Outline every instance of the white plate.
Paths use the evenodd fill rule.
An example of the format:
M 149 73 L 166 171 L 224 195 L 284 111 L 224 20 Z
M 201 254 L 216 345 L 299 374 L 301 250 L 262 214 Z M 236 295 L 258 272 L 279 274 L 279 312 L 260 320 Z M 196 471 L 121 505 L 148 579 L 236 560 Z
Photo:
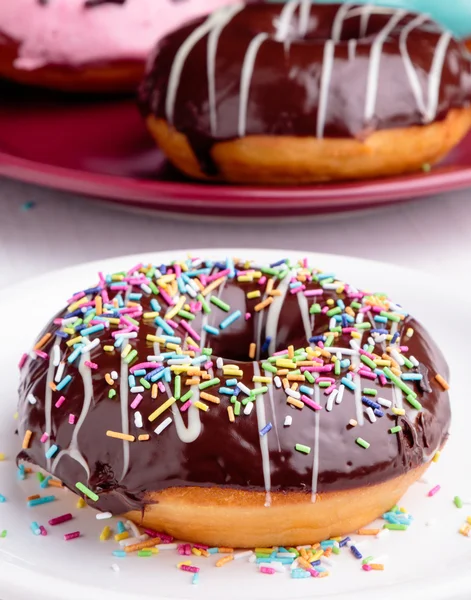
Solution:
M 470 504 L 459 511 L 452 502 L 455 495 L 471 499 L 471 454 L 469 450 L 469 427 L 471 412 L 467 337 L 459 329 L 465 325 L 470 307 L 459 282 L 454 286 L 443 277 L 444 284 L 423 274 L 381 263 L 328 255 L 308 255 L 312 265 L 336 271 L 339 276 L 361 287 L 385 290 L 425 323 L 442 346 L 452 368 L 454 427 L 453 434 L 439 462 L 431 467 L 427 475 L 429 484 L 416 483 L 401 502 L 416 518 L 408 532 L 393 532 L 383 540 L 367 539 L 361 549 L 365 555 L 388 555 L 385 572 L 365 572 L 348 551 L 335 558 L 331 576 L 321 579 L 292 580 L 287 574 L 261 575 L 252 564 L 243 561 L 233 562 L 222 568 L 214 568 L 215 559 L 193 558 L 194 563 L 202 567 L 198 586 L 191 585 L 191 574 L 176 570 L 177 556 L 174 552 L 163 553 L 148 559 L 133 557 L 118 559 L 110 554 L 116 547 L 113 541 L 101 543 L 97 539 L 104 522 L 96 521 L 93 509 L 76 509 L 77 498 L 69 492 L 58 490 L 58 502 L 35 508 L 26 508 L 25 497 L 39 490 L 35 477 L 26 482 L 17 481 L 14 459 L 20 443 L 13 433 L 16 396 L 18 358 L 31 344 L 45 321 L 61 308 L 72 291 L 94 284 L 97 270 L 111 271 L 129 268 L 139 260 L 165 262 L 185 253 L 168 252 L 108 260 L 86 264 L 49 274 L 3 291 L 0 303 L 1 326 L 0 363 L 1 398 L 0 409 L 0 452 L 5 452 L 10 460 L 0 463 L 0 493 L 7 497 L 7 502 L 0 505 L 0 531 L 7 528 L 8 536 L 0 541 L 0 600 L 132 600 L 195 599 L 298 600 L 321 595 L 323 599 L 352 600 L 396 600 L 400 596 L 417 600 L 469 600 L 471 593 L 471 539 L 458 535 L 458 529 L 471 511 Z M 228 249 L 224 250 L 195 250 L 193 255 L 217 257 L 240 255 L 271 262 L 284 256 L 299 258 L 300 253 L 282 251 Z M 74 521 L 49 529 L 48 537 L 35 537 L 28 527 L 33 520 L 46 525 L 49 518 L 71 511 L 75 516 Z M 62 534 L 80 529 L 84 537 L 65 543 Z M 436 483 L 443 487 L 432 499 L 426 494 Z M 114 562 L 121 570 L 116 574 L 111 567 Z M 425 524 L 432 519 L 437 519 L 434 527 Z

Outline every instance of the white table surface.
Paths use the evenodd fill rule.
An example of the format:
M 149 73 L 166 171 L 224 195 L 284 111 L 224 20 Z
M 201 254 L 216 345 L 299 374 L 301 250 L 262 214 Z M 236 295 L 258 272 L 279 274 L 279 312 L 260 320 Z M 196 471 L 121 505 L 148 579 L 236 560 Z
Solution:
M 325 252 L 377 259 L 428 271 L 441 276 L 463 272 L 467 276 L 471 245 L 471 190 L 393 205 L 389 207 L 322 219 L 305 219 L 297 223 L 282 221 L 264 225 L 260 223 L 203 223 L 191 220 L 177 220 L 122 211 L 89 199 L 32 186 L 0 178 L 0 288 L 47 271 L 87 261 L 119 255 L 168 249 L 230 246 L 292 249 Z M 21 209 L 26 202 L 35 202 L 34 208 L 28 211 Z

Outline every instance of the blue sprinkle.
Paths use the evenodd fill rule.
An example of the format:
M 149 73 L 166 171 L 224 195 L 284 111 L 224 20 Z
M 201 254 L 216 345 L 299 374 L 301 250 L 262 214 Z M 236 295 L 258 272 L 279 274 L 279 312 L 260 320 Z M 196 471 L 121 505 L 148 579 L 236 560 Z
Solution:
M 139 377 L 147 375 L 146 374 L 146 370 L 144 369 L 138 369 L 140 370 L 135 370 L 133 373 L 135 377 Z
M 126 530 L 124 523 L 122 521 L 118 521 L 117 526 L 117 530 L 118 534 L 124 533 Z
M 207 550 L 210 554 L 214 554 L 218 553 L 218 548 L 216 547 L 212 547 L 214 548 L 210 548 Z
M 28 201 L 21 205 L 21 209 L 23 212 L 27 212 L 33 209 L 36 205 L 37 204 L 33 201 Z
M 158 312 L 161 310 L 161 306 L 160 305 L 156 299 L 152 299 L 150 302 L 150 305 L 152 309 L 154 312 Z
M 339 547 L 343 547 L 347 545 L 347 544 L 350 540 L 350 537 L 347 536 L 339 542 Z
M 388 321 L 389 320 L 385 317 L 379 315 L 375 315 L 374 317 L 374 321 L 376 322 L 383 323 L 387 323 Z
M 0 503 L 5 503 L 6 501 L 6 497 L 1 494 L 0 495 Z
M 288 259 L 282 259 L 278 261 L 270 264 L 270 268 L 274 268 L 278 266 L 280 266 L 286 264 L 286 260 Z
M 67 375 L 66 377 L 62 379 L 62 380 L 58 385 L 57 383 L 56 390 L 59 391 L 60 391 L 68 385 L 72 379 L 71 375 Z
M 81 349 L 83 348 L 83 344 L 80 344 L 70 355 L 67 360 L 69 364 L 72 364 L 81 354 Z
M 56 444 L 52 444 L 49 449 L 46 451 L 45 456 L 48 459 L 52 458 L 57 452 L 59 449 L 57 445 Z
M 36 522 L 32 522 L 30 526 L 31 529 L 35 536 L 36 535 L 40 535 L 41 533 L 41 531 L 38 523 Z
M 159 327 L 167 334 L 171 336 L 175 335 L 174 334 L 174 331 L 172 327 L 163 319 L 159 316 L 157 316 L 154 321 L 155 324 Z
M 49 487 L 49 482 L 52 478 L 51 476 L 46 476 L 42 482 L 40 482 L 40 488 L 44 489 L 48 487 Z
M 17 478 L 20 480 L 24 480 L 26 476 L 25 472 L 25 468 L 24 465 L 19 465 L 18 467 L 17 474 Z
M 374 409 L 374 412 L 375 416 L 379 417 L 379 418 L 383 417 L 385 413 L 380 409 Z
M 268 351 L 270 343 L 271 343 L 272 337 L 268 336 L 265 339 L 263 345 L 262 343 L 261 351 L 262 353 Z
M 346 387 L 353 391 L 356 389 L 356 384 L 354 384 L 351 380 L 346 378 L 347 377 L 344 377 L 341 379 L 341 383 Z
M 395 332 L 391 340 L 391 345 L 395 343 L 399 337 L 399 332 Z
M 223 387 L 219 388 L 219 393 L 222 394 L 230 396 L 234 395 L 234 389 L 230 388 Z
M 226 380 L 226 386 L 231 387 L 236 386 L 238 382 L 238 380 L 234 378 L 235 379 L 230 379 Z
M 313 567 L 316 566 L 317 566 L 321 564 L 321 561 L 319 560 L 315 560 L 317 561 L 313 561 L 310 563 Z
M 240 318 L 242 313 L 239 309 L 231 314 L 224 320 L 220 323 L 220 329 L 224 330 L 225 329 L 229 326 L 235 321 Z
M 377 328 L 373 328 L 369 331 L 372 333 L 384 334 L 388 334 L 388 330 L 387 329 Z
M 322 335 L 317 335 L 319 336 L 314 336 L 310 338 L 309 337 L 309 342 L 312 343 L 316 343 L 320 341 L 325 342 L 326 338 L 326 337 Z
M 166 341 L 164 342 L 171 343 L 180 344 L 182 340 L 181 341 L 181 337 L 168 335 L 161 335 L 160 337 Z
M 115 550 L 112 552 L 113 556 L 117 557 L 124 558 L 128 555 L 127 554 L 124 550 Z
M 28 507 L 32 507 L 52 502 L 56 500 L 56 496 L 46 496 L 44 497 L 28 501 Z
M 405 381 L 419 381 L 423 379 L 423 375 L 419 373 L 405 373 L 401 374 L 401 379 Z
M 304 385 L 302 385 L 299 387 L 299 391 L 310 396 L 313 396 L 314 394 L 314 389 Z
M 192 580 L 192 584 L 195 585 L 199 583 L 199 573 L 194 573 L 193 576 Z
M 362 396 L 362 401 L 365 405 L 374 409 L 381 409 L 381 405 L 375 402 L 369 398 L 364 396 Z
M 129 374 L 131 375 L 128 375 L 128 384 L 130 388 L 135 387 L 136 385 L 136 380 L 134 375 L 133 374 Z
M 350 548 L 350 550 L 356 559 L 362 559 L 363 557 L 363 556 L 357 548 L 353 545 Z
M 94 333 L 96 333 L 105 329 L 105 325 L 104 323 L 100 323 L 88 328 L 84 329 L 81 331 L 81 335 L 86 336 L 88 336 Z
M 261 437 L 267 434 L 272 428 L 272 424 L 270 423 L 269 423 L 259 431 Z
M 219 335 L 219 330 L 216 328 L 206 324 L 206 325 L 203 326 L 203 329 L 207 332 L 214 335 Z
M 145 375 L 144 379 L 148 381 L 151 380 L 157 374 L 164 370 L 164 367 L 162 366 L 154 369 L 146 375 Z M 133 386 L 135 385 L 131 386 L 129 387 L 135 387 Z

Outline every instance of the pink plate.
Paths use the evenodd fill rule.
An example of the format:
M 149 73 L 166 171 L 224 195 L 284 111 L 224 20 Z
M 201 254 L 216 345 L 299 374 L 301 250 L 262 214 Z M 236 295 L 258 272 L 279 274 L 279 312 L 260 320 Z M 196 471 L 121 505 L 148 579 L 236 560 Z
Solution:
M 317 215 L 377 206 L 464 187 L 471 184 L 471 135 L 441 164 L 431 172 L 393 178 L 372 180 L 363 182 L 290 187 L 231 186 L 199 183 L 177 173 L 154 146 L 146 131 L 133 99 L 79 98 L 12 86 L 3 82 L 0 88 L 0 174 L 29 182 L 97 197 L 130 206 L 160 212 L 180 213 L 188 215 L 257 218 Z

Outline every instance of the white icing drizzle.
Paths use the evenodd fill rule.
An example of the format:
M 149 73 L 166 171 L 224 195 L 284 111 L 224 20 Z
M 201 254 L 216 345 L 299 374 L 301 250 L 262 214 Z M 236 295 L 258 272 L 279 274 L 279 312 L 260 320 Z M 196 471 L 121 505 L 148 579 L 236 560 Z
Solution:
M 313 451 L 312 487 L 311 500 L 314 504 L 317 499 L 318 476 L 319 468 L 319 443 L 320 421 L 320 411 L 315 411 L 315 423 Z M 318 385 L 314 385 L 314 399 L 317 404 L 320 404 L 320 389 Z
M 319 99 L 316 134 L 318 138 L 323 138 L 325 128 L 330 85 L 334 63 L 335 47 L 334 41 L 328 39 L 324 46 L 323 62 L 319 95 Z
M 55 366 L 55 362 L 54 358 L 56 353 L 60 350 L 60 338 L 57 338 L 54 344 L 53 349 L 49 357 L 49 364 L 47 376 L 45 399 L 45 430 L 49 437 L 45 444 L 46 452 L 51 446 L 50 438 L 52 426 L 52 389 L 48 383 L 53 382 Z M 47 458 L 47 470 L 51 471 L 51 459 Z
M 297 8 L 300 6 L 301 2 L 300 0 L 292 0 L 294 1 L 288 2 L 284 5 L 276 24 L 275 40 L 281 42 L 287 41 L 289 34 L 292 22 L 293 17 Z
M 200 435 L 202 426 L 200 416 L 200 410 L 192 404 L 187 411 L 188 419 L 188 425 L 186 426 L 178 406 L 174 403 L 171 408 L 174 419 L 175 427 L 178 436 L 181 441 L 188 444 L 194 442 Z M 200 391 L 198 385 L 194 385 L 189 388 L 193 391 L 193 395 L 191 399 L 193 403 L 199 400 Z M 166 382 L 165 387 L 169 398 L 173 396 L 167 383 Z
M 301 291 L 296 294 L 301 315 L 306 337 L 306 341 L 309 345 L 309 339 L 311 338 L 313 329 L 311 326 L 309 315 L 309 308 L 307 299 Z
M 242 68 L 240 87 L 240 103 L 239 110 L 238 133 L 240 137 L 244 137 L 246 133 L 247 117 L 248 104 L 250 88 L 253 72 L 257 55 L 261 46 L 270 36 L 266 33 L 257 34 L 250 43 L 245 56 Z
M 370 15 L 371 15 L 371 11 L 374 7 L 371 5 L 366 5 L 364 10 L 362 12 L 360 18 L 360 38 L 364 38 L 366 35 L 368 27 Z
M 293 272 L 289 271 L 286 275 L 279 283 L 276 289 L 282 293 L 278 296 L 274 296 L 274 301 L 269 305 L 265 328 L 266 336 L 271 338 L 268 351 L 270 355 L 274 354 L 276 350 L 278 325 L 280 315 L 289 287 L 290 280 Z
M 430 122 L 435 118 L 437 113 L 442 70 L 447 50 L 452 37 L 451 32 L 444 32 L 440 38 L 433 59 L 431 71 L 429 75 L 428 98 L 428 105 L 425 117 L 425 122 Z
M 120 401 L 122 432 L 127 435 L 129 434 L 129 421 L 128 416 L 129 412 L 128 399 L 129 395 L 128 376 L 129 366 L 122 357 L 121 361 L 120 380 Z M 130 454 L 129 441 L 123 440 L 123 469 L 121 479 L 125 477 L 129 468 L 129 460 Z
M 339 7 L 333 22 L 332 26 L 331 35 L 331 39 L 335 42 L 339 42 L 341 38 L 344 20 L 350 12 L 352 5 L 347 3 Z
M 271 481 L 270 462 L 268 444 L 268 435 L 259 436 L 264 480 L 266 495 L 265 506 L 268 507 L 271 505 L 271 497 L 270 493 L 271 487 Z M 264 399 L 264 394 L 259 394 L 256 398 L 256 411 L 258 427 L 258 431 L 262 430 L 266 425 L 266 419 Z M 257 361 L 253 361 L 253 371 L 255 376 L 260 376 L 260 368 Z M 258 383 L 254 383 L 254 388 L 260 388 L 262 384 Z
M 361 387 L 361 377 L 357 373 L 353 375 L 353 382 L 355 385 L 354 393 L 356 409 L 356 419 L 359 426 L 364 426 L 364 418 L 362 398 Z M 359 350 L 354 350 L 351 356 L 351 363 L 355 370 L 360 366 L 361 362 Z M 360 337 L 356 341 L 358 348 L 361 348 L 362 341 L 364 333 L 364 330 L 360 330 Z M 358 324 L 362 323 L 364 319 L 364 313 L 358 313 L 356 320 L 357 325 Z
M 274 385 L 273 381 L 267 384 L 269 393 L 270 403 L 273 419 L 273 424 L 278 447 L 278 449 L 281 453 L 281 445 L 277 422 L 278 424 L 277 418 L 273 392 L 274 390 Z M 266 376 L 273 376 L 273 374 L 267 371 L 264 372 Z
M 210 33 L 208 37 L 207 62 L 208 82 L 208 93 L 210 117 L 211 134 L 216 135 L 217 129 L 216 94 L 215 76 L 217 49 L 220 36 L 223 30 L 231 21 L 243 8 L 244 4 L 236 4 L 230 8 L 225 16 Z
M 358 41 L 354 39 L 350 39 L 349 41 L 348 39 L 348 56 L 350 61 L 351 61 L 355 60 L 356 56 L 357 42 Z
M 388 36 L 403 18 L 407 15 L 407 11 L 403 10 L 397 10 L 391 17 L 388 22 L 374 39 L 371 47 L 367 83 L 366 99 L 364 116 L 367 123 L 373 118 L 375 113 L 377 97 L 380 65 L 383 45 Z
M 302 0 L 300 8 L 299 30 L 299 34 L 301 37 L 305 37 L 308 31 L 311 7 L 311 0 Z
M 411 31 L 429 19 L 428 15 L 419 15 L 405 26 L 400 35 L 399 42 L 399 47 L 411 88 L 415 98 L 418 107 L 424 116 L 426 111 L 422 88 L 420 82 L 416 69 L 414 67 L 409 55 L 407 48 L 407 39 Z

